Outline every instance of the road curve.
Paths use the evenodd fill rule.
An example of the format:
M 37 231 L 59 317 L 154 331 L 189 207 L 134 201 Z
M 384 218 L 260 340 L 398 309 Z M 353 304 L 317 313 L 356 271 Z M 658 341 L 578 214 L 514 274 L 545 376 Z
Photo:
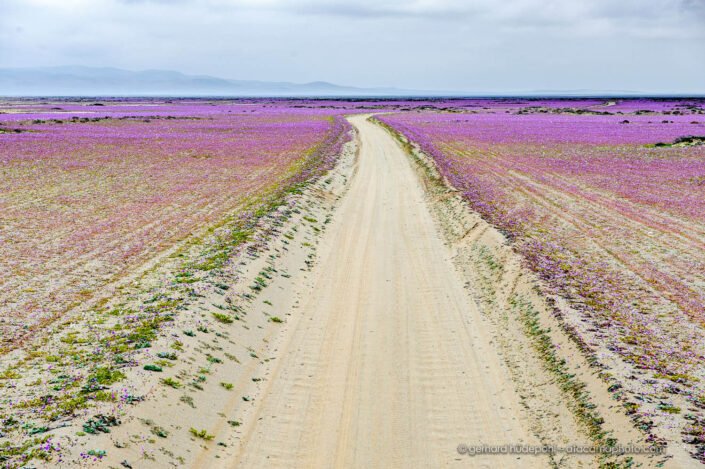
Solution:
M 324 238 L 318 263 L 313 270 L 313 293 L 305 298 L 296 314 L 298 318 L 278 359 L 278 364 L 258 402 L 253 424 L 246 431 L 231 466 L 251 468 L 328 468 L 493 467 L 548 467 L 548 460 L 537 457 L 510 455 L 477 456 L 471 459 L 457 453 L 458 444 L 538 444 L 523 418 L 512 382 L 493 346 L 469 290 L 465 288 L 451 261 L 449 248 L 445 245 L 425 201 L 423 188 L 401 148 L 386 131 L 360 115 L 349 118 L 360 134 L 359 166 Z

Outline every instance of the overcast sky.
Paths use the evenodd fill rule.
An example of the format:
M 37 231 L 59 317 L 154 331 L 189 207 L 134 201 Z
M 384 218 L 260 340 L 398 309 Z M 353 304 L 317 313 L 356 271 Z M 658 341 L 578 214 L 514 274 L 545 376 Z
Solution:
M 705 0 L 178 0 L 0 0 L 0 67 L 22 67 L 68 65 L 110 66 L 128 69 L 169 69 L 191 74 L 206 74 L 227 78 L 303 82 L 323 80 L 348 85 L 479 92 L 588 89 L 657 92 L 705 93 Z

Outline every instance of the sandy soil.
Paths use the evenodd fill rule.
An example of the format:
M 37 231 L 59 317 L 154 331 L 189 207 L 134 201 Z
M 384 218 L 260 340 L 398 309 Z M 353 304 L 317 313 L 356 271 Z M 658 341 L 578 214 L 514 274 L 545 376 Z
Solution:
M 226 293 L 206 293 L 180 313 L 173 331 L 154 344 L 154 349 L 165 347 L 178 336 L 181 360 L 163 374 L 185 383 L 177 389 L 138 369 L 128 376 L 129 383 L 138 383 L 147 400 L 125 410 L 121 424 L 110 433 L 71 441 L 76 455 L 84 448 L 110 448 L 101 463 L 113 467 L 187 467 L 248 468 L 381 467 L 598 467 L 599 460 L 591 456 L 460 455 L 458 444 L 590 445 L 593 441 L 559 378 L 543 362 L 512 307 L 511 297 L 533 304 L 557 351 L 570 363 L 569 373 L 586 386 L 585 398 L 604 420 L 602 429 L 623 443 L 643 443 L 643 436 L 633 428 L 573 342 L 561 333 L 551 309 L 500 234 L 470 211 L 451 190 L 435 188 L 389 132 L 361 115 L 349 118 L 357 130 L 358 153 L 345 153 L 334 171 L 306 191 L 294 214 L 263 253 L 233 262 L 221 275 L 203 281 L 233 285 Z M 219 304 L 237 304 L 241 318 L 229 325 L 208 320 Z M 192 337 L 177 333 L 206 323 L 210 332 Z M 267 273 L 266 286 L 253 292 L 251 281 Z M 636 458 L 643 467 L 652 467 L 663 460 Z M 203 369 L 211 355 L 228 359 Z M 80 459 L 67 457 L 66 465 L 73 468 Z M 192 434 L 189 429 L 204 431 L 205 439 Z
M 513 384 L 490 345 L 491 338 L 480 325 L 479 313 L 456 273 L 424 199 L 424 192 L 399 145 L 382 129 L 359 116 L 351 119 L 361 134 L 359 170 L 337 214 L 315 276 L 313 292 L 305 301 L 269 387 L 260 399 L 256 423 L 246 433 L 231 467 L 441 467 L 449 464 L 468 465 L 468 461 L 455 451 L 458 443 L 538 443 L 521 416 Z M 474 459 L 475 467 L 488 467 L 492 464 L 545 467 L 548 461 L 532 458 L 487 456 Z

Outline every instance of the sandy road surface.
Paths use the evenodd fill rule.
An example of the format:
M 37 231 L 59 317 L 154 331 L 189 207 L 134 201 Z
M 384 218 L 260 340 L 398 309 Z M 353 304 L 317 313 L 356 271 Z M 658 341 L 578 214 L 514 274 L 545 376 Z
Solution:
M 547 467 L 547 461 L 536 457 L 498 456 L 475 457 L 471 461 L 455 452 L 458 443 L 537 443 L 524 424 L 512 383 L 495 353 L 469 292 L 458 277 L 425 202 L 422 187 L 400 147 L 383 129 L 359 116 L 351 118 L 361 140 L 358 170 L 323 242 L 320 259 L 313 273 L 313 293 L 303 300 L 272 376 L 256 405 L 254 423 L 245 432 L 231 467 L 360 467 L 442 467 L 453 465 L 468 467 Z

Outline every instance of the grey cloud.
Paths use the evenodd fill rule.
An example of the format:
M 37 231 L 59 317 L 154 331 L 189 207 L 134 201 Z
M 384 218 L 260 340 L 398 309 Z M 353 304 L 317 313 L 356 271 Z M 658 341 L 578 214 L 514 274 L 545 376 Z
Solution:
M 0 67 L 72 65 L 113 66 L 129 69 L 167 69 L 239 79 L 304 82 L 321 80 L 361 86 L 394 86 L 415 89 L 486 90 L 509 89 L 582 88 L 703 90 L 704 64 L 691 58 L 705 56 L 704 0 L 410 0 L 147 0 L 0 0 Z M 645 63 L 659 63 L 643 74 Z
M 680 3 L 679 8 L 682 14 L 687 15 L 692 15 L 701 27 L 705 30 L 705 0 L 683 0 L 678 3 Z
M 147 4 L 160 5 L 167 9 L 181 8 L 187 5 L 192 8 L 217 8 L 222 11 L 258 11 L 305 16 L 325 16 L 365 20 L 375 19 L 390 20 L 400 20 L 413 19 L 430 21 L 437 20 L 461 20 L 466 21 L 479 20 L 503 26 L 536 27 L 549 26 L 582 27 L 599 22 L 615 24 L 623 22 L 643 22 L 642 26 L 659 25 L 670 22 L 678 27 L 679 15 L 686 14 L 705 15 L 705 0 L 573 0 L 569 1 L 551 0 L 506 0 L 502 1 L 486 0 L 376 0 L 337 1 L 332 0 L 114 0 L 121 4 L 134 7 Z
M 486 9 L 482 6 L 471 2 L 463 3 L 443 1 L 433 2 L 402 2 L 398 1 L 378 2 L 365 2 L 343 3 L 320 1 L 301 2 L 296 8 L 290 4 L 287 8 L 292 11 L 305 14 L 309 13 L 347 17 L 370 18 L 397 18 L 442 19 L 461 19 L 471 15 L 482 14 Z
M 193 3 L 193 0 L 115 0 L 119 3 L 130 5 L 143 4 L 147 4 L 151 3 L 165 5 L 170 5 L 177 6 L 182 5 L 186 3 Z

